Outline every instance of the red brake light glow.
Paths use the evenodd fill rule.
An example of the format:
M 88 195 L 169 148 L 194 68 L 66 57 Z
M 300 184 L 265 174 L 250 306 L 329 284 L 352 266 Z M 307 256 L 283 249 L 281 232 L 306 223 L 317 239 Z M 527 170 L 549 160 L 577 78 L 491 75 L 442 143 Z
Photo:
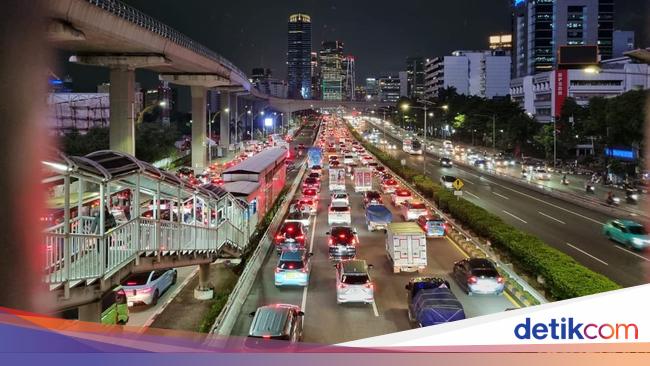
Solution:
M 467 281 L 469 284 L 473 284 L 477 283 L 478 280 L 476 276 L 472 276 L 468 277 Z
M 500 276 L 498 276 L 497 279 L 497 283 L 504 283 L 504 278 Z

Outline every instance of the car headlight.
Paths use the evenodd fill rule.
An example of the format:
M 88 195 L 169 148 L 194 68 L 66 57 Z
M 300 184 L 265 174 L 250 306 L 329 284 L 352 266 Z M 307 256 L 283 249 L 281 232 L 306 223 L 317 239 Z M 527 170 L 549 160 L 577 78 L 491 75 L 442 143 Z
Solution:
M 639 245 L 644 243 L 644 240 L 643 240 L 639 238 L 633 238 L 632 241 L 634 244 L 639 244 Z

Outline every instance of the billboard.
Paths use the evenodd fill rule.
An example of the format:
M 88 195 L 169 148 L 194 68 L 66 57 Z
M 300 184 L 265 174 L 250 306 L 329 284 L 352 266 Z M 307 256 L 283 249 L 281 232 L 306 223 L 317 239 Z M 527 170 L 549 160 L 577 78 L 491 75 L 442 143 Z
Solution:
M 598 63 L 598 46 L 560 46 L 558 53 L 558 63 L 560 66 L 565 65 L 593 65 Z

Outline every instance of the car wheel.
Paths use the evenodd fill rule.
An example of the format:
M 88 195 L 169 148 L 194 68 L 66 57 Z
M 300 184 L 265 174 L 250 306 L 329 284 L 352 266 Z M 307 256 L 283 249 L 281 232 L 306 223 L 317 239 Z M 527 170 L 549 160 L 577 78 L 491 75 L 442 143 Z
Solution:
M 151 304 L 152 305 L 154 306 L 157 305 L 159 297 L 159 291 L 156 289 L 153 295 L 152 301 Z

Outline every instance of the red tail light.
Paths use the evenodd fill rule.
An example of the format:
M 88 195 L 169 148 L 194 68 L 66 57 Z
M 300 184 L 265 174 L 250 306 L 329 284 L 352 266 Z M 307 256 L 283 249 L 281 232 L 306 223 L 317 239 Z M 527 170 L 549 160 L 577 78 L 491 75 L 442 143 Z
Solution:
M 348 287 L 346 284 L 342 283 L 341 282 L 338 286 L 338 288 L 343 289 Z
M 304 267 L 300 270 L 304 273 L 307 273 L 307 269 L 308 268 Z
M 275 273 L 280 273 L 281 271 L 281 269 L 276 267 L 275 269 Z
M 134 282 L 130 281 L 125 284 L 128 286 L 138 285 L 137 284 L 137 282 Z
M 276 238 L 276 240 L 280 240 L 284 238 L 283 235 L 277 235 Z
M 478 280 L 476 276 L 469 276 L 467 280 L 468 284 L 476 284 Z
M 367 283 L 366 285 L 365 283 L 365 288 L 372 289 L 374 289 L 374 285 L 371 283 Z
M 345 239 L 346 235 L 345 234 L 341 234 L 340 233 L 339 238 L 344 239 Z
M 296 240 L 303 241 L 305 237 L 303 236 L 305 235 L 300 235 L 296 237 Z
M 501 283 L 500 284 L 504 283 L 504 278 L 500 276 L 498 276 L 497 279 L 497 283 Z
M 329 245 L 331 245 L 333 244 L 333 239 L 331 238 L 329 238 L 329 243 L 328 241 Z

